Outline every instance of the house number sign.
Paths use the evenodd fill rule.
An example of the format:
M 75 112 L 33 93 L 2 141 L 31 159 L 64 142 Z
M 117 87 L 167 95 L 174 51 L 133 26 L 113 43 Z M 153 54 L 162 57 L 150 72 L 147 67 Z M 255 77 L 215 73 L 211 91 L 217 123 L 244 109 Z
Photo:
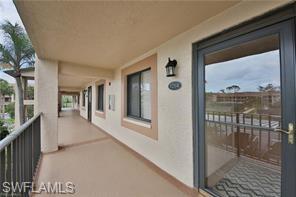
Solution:
M 177 81 L 172 81 L 174 82 L 169 83 L 168 88 L 171 90 L 176 90 L 180 89 L 182 85 L 181 82 Z

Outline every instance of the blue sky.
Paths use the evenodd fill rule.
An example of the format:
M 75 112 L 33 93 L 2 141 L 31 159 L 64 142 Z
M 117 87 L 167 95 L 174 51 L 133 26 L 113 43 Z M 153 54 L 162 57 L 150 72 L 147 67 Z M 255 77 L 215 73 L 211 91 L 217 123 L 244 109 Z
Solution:
M 247 91 L 257 91 L 258 86 L 265 86 L 270 83 L 276 86 L 280 86 L 280 69 L 279 50 L 276 50 L 260 54 L 248 56 L 237 59 L 224 62 L 220 63 L 211 64 L 206 66 L 206 73 L 205 75 L 207 83 L 206 84 L 206 92 L 218 92 L 222 89 L 226 89 L 226 87 L 233 85 L 237 85 L 241 88 L 240 92 Z
M 3 20 L 8 20 L 13 23 L 17 23 L 24 27 L 20 18 L 12 1 L 13 0 L 0 0 L 0 22 L 5 21 Z M 13 78 L 8 75 L 7 75 L 1 71 L 0 72 L 0 78 L 7 80 L 10 83 L 15 83 L 15 82 L 14 78 Z M 3 43 L 3 36 L 1 31 L 0 34 L 0 43 Z

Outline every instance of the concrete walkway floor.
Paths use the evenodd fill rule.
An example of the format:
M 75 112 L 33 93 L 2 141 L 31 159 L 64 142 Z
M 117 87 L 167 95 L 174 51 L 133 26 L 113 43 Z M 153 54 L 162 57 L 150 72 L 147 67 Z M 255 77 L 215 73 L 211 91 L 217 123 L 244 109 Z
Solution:
M 176 197 L 189 196 L 150 167 L 142 160 L 136 157 L 133 153 L 106 134 L 79 116 L 77 112 L 62 112 L 59 121 L 59 144 L 64 147 L 56 152 L 43 155 L 37 181 L 37 188 L 42 184 L 49 182 L 53 183 L 58 182 L 62 183 L 71 182 L 75 184 L 75 191 L 74 195 L 60 194 L 53 194 L 49 195 L 44 193 L 33 196 L 70 196 L 93 197 Z

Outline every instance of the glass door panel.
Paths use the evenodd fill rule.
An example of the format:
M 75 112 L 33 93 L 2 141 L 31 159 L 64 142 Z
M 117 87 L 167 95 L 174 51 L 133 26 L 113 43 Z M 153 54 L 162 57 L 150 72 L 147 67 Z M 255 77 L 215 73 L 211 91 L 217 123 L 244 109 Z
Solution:
M 281 93 L 281 72 L 280 59 L 279 36 L 276 34 L 257 39 L 207 54 L 204 56 L 205 86 L 205 120 L 204 125 L 205 131 L 205 186 L 220 196 L 281 196 L 281 171 L 282 157 L 281 153 L 282 141 L 282 137 L 280 132 L 275 132 L 274 129 L 282 126 Z

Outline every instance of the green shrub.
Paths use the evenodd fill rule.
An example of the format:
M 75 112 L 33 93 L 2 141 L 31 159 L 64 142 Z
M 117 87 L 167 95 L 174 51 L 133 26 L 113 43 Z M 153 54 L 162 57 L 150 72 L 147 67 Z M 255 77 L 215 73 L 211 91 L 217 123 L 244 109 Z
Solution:
M 13 119 L 15 118 L 15 103 L 11 103 L 5 106 L 5 113 L 7 113 L 11 116 L 9 117 Z
M 4 124 L 4 122 L 1 118 L 0 120 L 0 140 L 4 139 L 9 133 L 8 129 Z

